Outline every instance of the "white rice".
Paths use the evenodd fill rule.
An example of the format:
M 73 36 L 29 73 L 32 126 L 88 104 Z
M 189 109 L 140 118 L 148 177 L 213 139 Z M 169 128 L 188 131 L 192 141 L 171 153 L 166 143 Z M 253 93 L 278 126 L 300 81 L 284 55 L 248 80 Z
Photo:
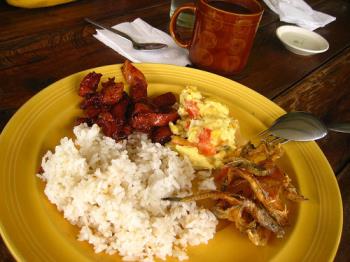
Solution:
M 90 128 L 85 123 L 74 128 L 75 141 L 66 137 L 61 140 L 54 153 L 47 152 L 42 161 L 43 174 L 37 175 L 46 182 L 45 193 L 50 201 L 63 213 L 65 218 L 72 224 L 80 227 L 79 240 L 88 242 L 93 245 L 95 252 L 103 251 L 113 255 L 116 251 L 126 260 L 135 260 L 152 261 L 156 257 L 164 260 L 168 256 L 174 256 L 181 260 L 187 258 L 186 249 L 187 245 L 196 245 L 207 242 L 214 236 L 217 220 L 210 211 L 199 207 L 194 203 L 176 203 L 168 201 L 162 201 L 161 198 L 171 196 L 184 196 L 192 194 L 192 181 L 195 175 L 189 160 L 180 158 L 178 154 L 163 146 L 150 142 L 145 134 L 132 134 L 128 140 L 116 143 L 113 139 L 103 136 L 97 124 Z M 201 189 L 213 189 L 215 185 L 211 179 L 205 175 L 201 185 Z

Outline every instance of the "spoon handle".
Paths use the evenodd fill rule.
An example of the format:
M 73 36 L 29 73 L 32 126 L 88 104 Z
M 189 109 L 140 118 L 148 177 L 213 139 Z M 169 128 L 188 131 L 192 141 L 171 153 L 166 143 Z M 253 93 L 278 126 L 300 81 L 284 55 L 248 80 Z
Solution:
M 123 32 L 120 31 L 111 27 L 106 26 L 98 23 L 88 18 L 85 18 L 85 21 L 98 27 L 102 29 L 104 29 L 110 31 L 123 37 L 127 39 L 133 43 L 135 42 L 131 37 Z
M 345 122 L 343 123 L 337 123 L 331 124 L 327 126 L 328 129 L 336 132 L 346 133 L 350 133 L 350 122 Z

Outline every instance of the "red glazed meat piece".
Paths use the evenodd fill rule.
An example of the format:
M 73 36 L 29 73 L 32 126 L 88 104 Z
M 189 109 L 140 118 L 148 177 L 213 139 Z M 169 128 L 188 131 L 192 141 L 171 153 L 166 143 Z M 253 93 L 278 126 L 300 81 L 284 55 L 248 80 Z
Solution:
M 117 125 L 115 120 L 110 112 L 101 112 L 98 116 L 96 122 L 102 129 L 103 133 L 107 136 L 112 137 L 113 133 L 115 133 L 117 130 Z
M 80 107 L 81 109 L 85 109 L 91 106 L 97 107 L 101 107 L 100 93 L 96 93 L 98 92 L 91 94 L 85 97 L 83 101 L 81 102 Z
M 102 74 L 93 72 L 90 73 L 84 77 L 80 84 L 80 86 L 78 92 L 79 96 L 86 97 L 84 96 L 90 95 L 96 92 L 100 79 L 102 76 Z
M 103 87 L 100 94 L 101 97 L 100 98 L 102 104 L 108 105 L 112 105 L 116 103 L 120 100 L 121 100 L 123 95 L 124 87 L 122 82 L 118 83 L 115 83 L 114 78 L 108 78 L 110 79 L 106 82 L 102 83 L 102 87 Z
M 141 71 L 140 71 L 129 62 L 131 61 L 126 60 L 123 65 L 122 68 L 122 72 L 124 77 L 126 81 L 130 87 L 130 96 L 134 102 L 139 101 L 145 99 L 147 99 L 147 83 L 145 77 Z
M 173 122 L 177 120 L 179 116 L 177 112 L 177 111 L 174 110 L 167 113 L 141 113 L 137 114 L 132 117 L 132 127 L 136 128 L 137 129 L 141 129 L 153 127 L 158 126 L 156 127 L 164 126 L 168 125 L 169 122 Z
M 170 141 L 172 133 L 169 127 L 170 126 L 164 126 L 162 127 L 158 127 L 154 129 L 151 135 L 151 139 L 153 143 L 159 143 L 163 145 L 164 144 Z
M 111 112 L 111 113 L 113 116 L 118 125 L 123 125 L 126 121 L 127 113 L 130 102 L 130 99 L 128 95 L 124 92 L 122 99 L 116 104 L 112 107 Z
M 145 102 L 138 102 L 134 104 L 134 107 L 132 115 L 135 115 L 139 113 L 148 113 L 156 111 L 154 110 L 153 106 Z
M 166 107 L 170 107 L 176 103 L 176 99 L 175 95 L 171 92 L 167 92 L 152 99 L 153 104 L 157 106 L 158 107 L 162 108 Z

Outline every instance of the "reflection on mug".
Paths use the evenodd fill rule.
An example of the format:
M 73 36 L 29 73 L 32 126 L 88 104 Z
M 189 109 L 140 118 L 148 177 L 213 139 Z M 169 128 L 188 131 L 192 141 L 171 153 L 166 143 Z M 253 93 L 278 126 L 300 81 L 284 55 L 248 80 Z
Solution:
M 228 44 L 228 53 L 233 55 L 237 55 L 242 53 L 246 47 L 246 41 L 243 39 L 232 39 Z
M 201 48 L 197 48 L 193 51 L 192 55 L 194 55 L 199 63 L 203 65 L 208 67 L 212 65 L 214 61 L 214 56 L 206 49 Z
M 212 48 L 216 47 L 217 43 L 218 42 L 215 34 L 209 31 L 202 31 L 198 37 L 199 39 L 199 45 L 204 46 L 207 48 L 205 49 Z

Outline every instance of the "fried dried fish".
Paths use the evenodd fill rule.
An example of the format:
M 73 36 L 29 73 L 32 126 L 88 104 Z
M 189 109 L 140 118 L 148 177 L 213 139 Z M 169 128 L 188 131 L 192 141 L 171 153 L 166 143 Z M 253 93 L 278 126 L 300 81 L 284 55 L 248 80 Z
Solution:
M 226 209 L 217 206 L 213 208 L 213 211 L 216 216 L 221 219 L 226 219 L 235 223 L 236 227 L 242 232 L 247 232 L 248 229 L 252 229 L 256 228 L 257 224 L 271 231 L 277 235 L 277 237 L 281 237 L 284 235 L 284 231 L 282 227 L 275 221 L 263 207 L 259 206 L 252 201 L 241 196 L 219 191 L 210 191 L 204 192 L 194 195 L 185 197 L 170 197 L 161 199 L 163 200 L 186 202 L 196 201 L 201 200 L 208 199 L 223 200 L 232 206 Z M 252 219 L 250 219 L 244 216 L 245 213 L 249 214 Z

